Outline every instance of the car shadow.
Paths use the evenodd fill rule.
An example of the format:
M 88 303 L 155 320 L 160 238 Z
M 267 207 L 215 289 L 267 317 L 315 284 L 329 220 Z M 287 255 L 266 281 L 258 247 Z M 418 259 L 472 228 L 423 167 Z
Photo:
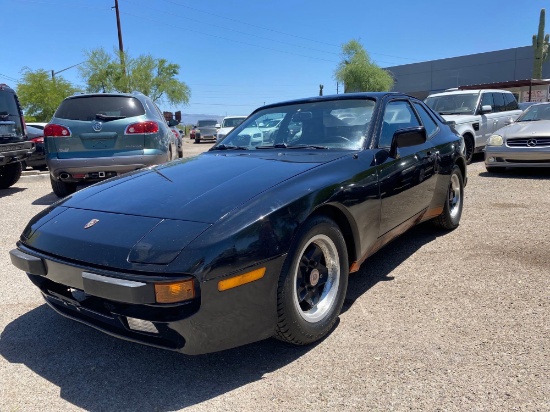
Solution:
M 114 338 L 77 322 L 61 317 L 44 304 L 26 313 L 8 324 L 0 336 L 0 355 L 11 363 L 23 364 L 35 373 L 59 387 L 61 398 L 80 408 L 91 411 L 115 410 L 119 411 L 150 410 L 160 411 L 177 410 L 200 403 L 262 379 L 269 379 L 269 374 L 295 361 L 316 347 L 318 343 L 303 347 L 295 346 L 271 339 L 224 351 L 205 355 L 191 356 L 154 348 Z M 422 224 L 403 235 L 369 258 L 357 273 L 351 276 L 343 312 L 350 309 L 356 300 L 379 282 L 392 280 L 391 272 L 420 248 L 446 232 L 434 231 L 430 225 Z
M 32 202 L 32 205 L 44 205 L 48 206 L 59 200 L 60 198 L 52 192 L 37 199 Z
M 119 411 L 151 410 L 160 411 L 177 410 L 200 403 L 261 379 L 268 378 L 268 374 L 296 360 L 317 346 L 297 347 L 271 339 L 224 351 L 205 355 L 191 356 L 125 341 L 107 335 L 81 324 L 60 316 L 44 304 L 19 317 L 6 327 L 0 336 L 0 355 L 10 362 L 23 364 L 35 373 L 59 387 L 61 398 L 80 408 L 90 411 L 114 410 Z
M 395 278 L 389 275 L 400 265 L 419 249 L 425 245 L 433 241 L 438 237 L 444 235 L 449 232 L 436 229 L 429 221 L 413 228 L 390 243 L 368 258 L 361 266 L 358 272 L 350 275 L 348 284 L 348 288 L 342 311 L 343 313 L 350 309 L 358 298 L 364 294 L 370 289 L 380 282 L 391 281 Z
M 23 191 L 27 189 L 26 188 L 12 187 L 9 188 L 0 190 L 0 198 L 11 196 L 18 193 Z
M 500 178 L 511 179 L 534 179 L 545 180 L 550 178 L 550 166 L 547 168 L 517 168 L 509 169 L 505 170 L 500 173 L 488 172 L 487 171 L 479 173 L 479 176 L 486 177 Z

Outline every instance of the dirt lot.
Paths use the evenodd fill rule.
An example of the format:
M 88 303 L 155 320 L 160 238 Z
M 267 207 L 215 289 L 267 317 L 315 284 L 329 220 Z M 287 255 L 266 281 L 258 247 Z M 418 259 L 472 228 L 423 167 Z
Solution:
M 486 174 L 482 161 L 471 164 L 461 227 L 450 233 L 435 232 L 427 225 L 421 225 L 394 242 L 365 262 L 360 272 L 351 277 L 345 306 L 336 329 L 319 344 L 298 349 L 272 339 L 221 353 L 192 357 L 121 341 L 64 318 L 50 310 L 25 275 L 10 264 L 8 253 L 30 218 L 55 200 L 46 175 L 23 177 L 15 187 L 0 193 L 2 212 L 0 218 L 0 406 L 0 411 L 89 410 L 93 411 L 244 410 L 317 410 L 528 411 L 550 411 L 550 171 L 523 171 L 501 175 Z M 186 144 L 186 148 L 199 151 L 211 146 Z

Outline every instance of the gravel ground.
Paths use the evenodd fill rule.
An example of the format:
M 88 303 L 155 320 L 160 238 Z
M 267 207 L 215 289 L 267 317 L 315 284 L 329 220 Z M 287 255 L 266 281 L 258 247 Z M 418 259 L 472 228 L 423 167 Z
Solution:
M 550 171 L 525 171 L 496 175 L 487 173 L 479 160 L 468 168 L 469 177 L 461 226 L 451 233 L 434 232 L 429 225 L 420 225 L 392 243 L 365 262 L 358 274 L 352 275 L 345 305 L 336 329 L 318 345 L 298 348 L 270 340 L 219 353 L 192 357 L 118 340 L 59 316 L 49 309 L 25 275 L 10 264 L 8 252 L 31 217 L 57 199 L 51 192 L 47 175 L 26 176 L 14 187 L 1 193 L 0 240 L 0 411 L 90 410 L 95 411 L 241 410 L 250 411 L 292 410 L 445 411 L 550 411 L 550 246 Z M 200 151 L 210 146 L 187 144 L 185 148 Z

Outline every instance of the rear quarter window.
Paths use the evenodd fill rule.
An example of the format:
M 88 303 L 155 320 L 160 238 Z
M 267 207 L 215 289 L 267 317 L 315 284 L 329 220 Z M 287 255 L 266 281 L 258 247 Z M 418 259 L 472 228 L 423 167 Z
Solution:
M 121 96 L 85 96 L 81 97 L 67 99 L 63 101 L 53 117 L 71 120 L 91 121 L 96 119 L 96 115 L 100 114 L 108 116 L 112 116 L 131 117 L 140 116 L 145 114 L 145 109 L 139 100 L 133 97 Z

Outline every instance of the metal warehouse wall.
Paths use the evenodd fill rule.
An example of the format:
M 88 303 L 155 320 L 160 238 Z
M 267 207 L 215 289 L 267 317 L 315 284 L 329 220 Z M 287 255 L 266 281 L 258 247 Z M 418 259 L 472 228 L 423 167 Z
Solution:
M 478 84 L 515 80 L 522 80 L 531 78 L 534 52 L 531 46 L 516 48 L 470 55 L 391 67 L 384 68 L 391 72 L 395 80 L 393 91 L 397 91 L 423 98 L 432 92 L 436 92 L 455 87 Z M 550 78 L 550 61 L 543 63 L 543 78 Z

